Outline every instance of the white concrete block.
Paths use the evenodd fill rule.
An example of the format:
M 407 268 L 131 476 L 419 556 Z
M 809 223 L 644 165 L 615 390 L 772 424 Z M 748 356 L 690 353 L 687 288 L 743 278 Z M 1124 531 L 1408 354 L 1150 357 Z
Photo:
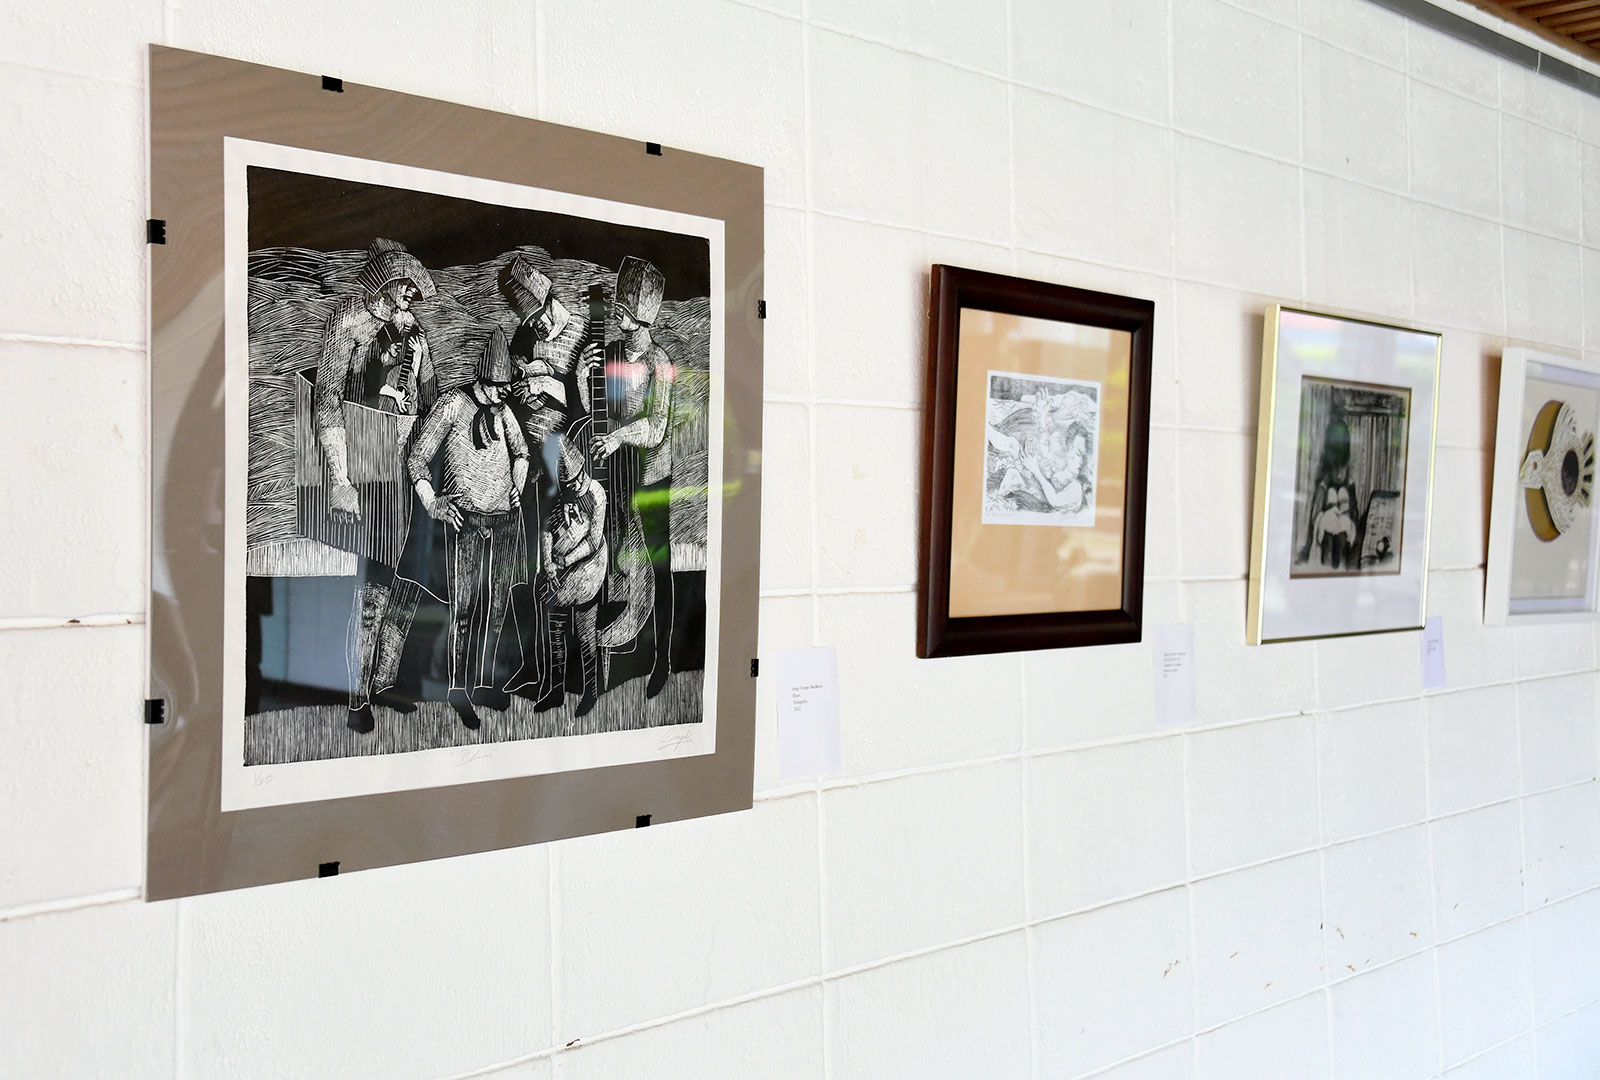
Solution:
M 1186 872 L 1183 744 L 1178 736 L 1036 758 L 1028 763 L 1029 856 L 1031 915 L 1036 919 L 1183 881 Z
M 1299 35 L 1293 28 L 1272 22 L 1216 0 L 1185 0 L 1175 5 L 1172 13 L 1173 57 L 1173 123 L 1178 129 L 1281 158 L 1294 158 L 1299 152 L 1298 90 L 1300 53 Z
M 0 611 L 8 616 L 75 617 L 104 613 L 140 613 L 148 606 L 146 544 L 144 368 L 138 355 L 125 350 L 0 343 L 0 374 L 6 379 L 6 392 L 0 396 L 0 429 L 7 431 L 6 509 L 0 516 L 0 550 L 9 553 L 7 573 L 0 578 Z
M 1520 807 L 1513 801 L 1439 819 L 1430 825 L 1433 867 L 1435 916 L 1439 940 L 1447 940 L 1468 934 L 1523 912 L 1522 867 L 1522 819 Z
M 1586 248 L 1582 251 L 1583 281 L 1582 307 L 1584 314 L 1583 336 L 1586 348 L 1600 348 L 1600 249 Z
M 1204 724 L 1256 717 L 1275 716 L 1303 710 L 1307 704 L 1306 690 L 1314 677 L 1314 642 L 1290 642 L 1259 646 L 1245 645 L 1245 606 L 1247 583 L 1243 581 L 1202 582 L 1185 585 L 1185 604 L 1189 619 L 1200 630 L 1195 637 L 1195 653 L 1198 719 Z
M 1323 841 L 1337 841 L 1422 821 L 1426 816 L 1426 724 L 1422 705 L 1418 700 L 1338 712 L 1318 718 L 1318 788 L 1321 804 L 1320 821 Z
M 1001 81 L 854 38 L 814 29 L 809 38 L 811 195 L 815 206 L 873 220 L 932 230 L 981 240 L 1000 241 L 1009 236 L 1006 126 L 996 120 L 1006 114 L 1006 87 Z M 938 168 L 926 168 L 930 132 L 962 132 L 962 152 L 941 156 Z
M 164 3 L 159 0 L 146 0 L 109 7 L 90 0 L 76 0 L 43 10 L 15 4 L 0 13 L 0 40 L 4 40 L 6 58 L 32 64 L 57 67 L 97 77 L 142 82 L 146 64 L 145 43 L 161 40 Z
M 1501 686 L 1430 697 L 1426 704 L 1429 732 L 1430 813 L 1439 816 L 1508 798 L 1518 793 L 1516 699 L 1511 687 Z
M 18 1077 L 110 1077 L 164 1080 L 174 1074 L 175 913 L 171 905 L 133 901 L 0 922 L 0 999 L 0 1045 L 4 1045 L 5 1073 Z
M 1300 6 L 1301 27 L 1307 34 L 1389 66 L 1404 69 L 1406 64 L 1408 20 L 1402 15 L 1364 0 L 1318 0 Z
M 1600 244 L 1600 147 L 1586 142 L 1582 147 L 1582 208 L 1583 238 L 1588 245 Z
M 122 627 L 0 631 L 0 672 L 7 673 L 0 694 L 0 760 L 10 764 L 0 775 L 0 866 L 0 909 L 139 886 L 143 878 L 144 786 L 142 765 L 145 731 L 140 715 L 145 683 L 144 627 Z
M 1404 191 L 1407 183 L 1407 77 L 1399 70 L 1309 39 L 1304 46 L 1302 83 L 1304 130 L 1304 160 L 1308 166 L 1361 182 Z
M 1204 880 L 1192 886 L 1196 974 L 1197 1025 L 1203 1029 L 1308 992 L 1325 982 L 1324 959 L 1320 925 L 1323 920 L 1320 857 L 1312 853 Z
M 1597 745 L 1595 681 L 1592 673 L 1573 676 L 1524 682 L 1518 685 L 1518 713 L 1520 721 L 1522 791 L 1531 792 L 1596 778 Z
M 1527 1034 L 1505 1043 L 1445 1073 L 1444 1080 L 1535 1080 L 1537 1074 L 1534 1056 L 1534 1035 Z
M 1190 850 L 1193 874 L 1206 874 L 1316 845 L 1318 835 L 1315 721 L 1308 717 L 1294 717 L 1190 734 L 1188 751 Z
M 1540 1080 L 1587 1080 L 1594 1075 L 1595 1062 L 1600 1061 L 1600 1004 L 1591 1004 L 1562 1018 L 1537 1031 L 1537 1054 Z
M 1600 931 L 1600 892 L 1591 891 L 1530 913 L 1528 919 L 1535 1024 L 1544 1024 L 1600 999 L 1600 965 L 1596 965 L 1591 947 Z
M 1183 576 L 1244 576 L 1248 573 L 1255 458 L 1255 437 L 1227 432 L 1183 430 L 1178 433 L 1178 502 L 1180 565 Z
M 1179 419 L 1185 425 L 1254 433 L 1258 420 L 1264 312 L 1273 299 L 1181 281 L 1176 288 L 1176 319 L 1178 330 Z
M 1457 210 L 1492 218 L 1500 214 L 1498 118 L 1494 109 L 1413 80 L 1409 102 L 1410 168 L 1411 191 L 1420 197 L 1445 204 Z
M 762 589 L 803 588 L 812 584 L 812 522 L 814 515 L 811 481 L 810 412 L 805 405 L 768 402 L 763 411 L 761 514 L 762 518 L 761 585 Z
M 930 291 L 930 267 L 933 262 L 1009 274 L 1011 258 L 1007 249 L 818 214 L 812 216 L 813 254 L 812 270 L 813 314 L 817 345 L 813 352 L 815 394 L 818 398 L 921 404 L 926 390 L 926 344 Z
M 1567 135 L 1582 136 L 1584 127 L 1584 112 L 1593 107 L 1593 98 L 1575 87 L 1511 62 L 1503 62 L 1500 66 L 1500 103 L 1502 110 L 1523 117 Z M 1566 59 L 1568 54 L 1557 50 L 1550 53 L 1558 59 Z
M 807 239 L 808 225 L 804 212 L 768 206 L 765 210 L 764 297 L 767 303 L 767 317 L 763 324 L 764 391 L 769 395 L 804 396 L 810 391 L 810 335 L 811 315 L 810 262 Z
M 554 0 L 542 7 L 543 57 L 541 116 L 552 120 L 662 144 L 669 154 L 674 147 L 762 165 L 767 199 L 795 206 L 804 201 L 805 123 L 802 29 L 798 23 L 745 5 L 711 0 L 668 8 L 640 0 L 595 5 L 578 0 Z
M 1415 319 L 1424 327 L 1439 323 L 1493 334 L 1503 330 L 1504 292 L 1502 275 L 1495 270 L 1501 265 L 1500 225 L 1422 203 L 1412 204 L 1412 257 Z
M 1178 433 L 1173 428 L 1151 429 L 1148 445 L 1144 567 L 1146 576 L 1174 577 L 1181 572 L 1180 555 L 1181 533 L 1179 502 L 1172 494 L 1178 490 Z
M 1565 349 L 1577 349 L 1582 345 L 1584 328 L 1582 260 L 1579 246 L 1506 227 L 1503 232 L 1507 321 L 1507 335 L 1511 338 L 1546 344 Z
M 793 785 L 796 781 L 783 781 L 778 778 L 777 724 L 775 668 L 776 652 L 812 648 L 814 639 L 814 599 L 809 596 L 794 597 L 763 597 L 759 606 L 759 654 L 762 661 L 761 674 L 757 682 L 754 790 L 756 794 Z
M 1524 878 L 1527 907 L 1531 910 L 1573 894 L 1600 885 L 1600 783 L 1589 783 L 1527 798 L 1523 802 L 1525 870 Z
M 1429 835 L 1427 827 L 1417 826 L 1330 847 L 1324 853 L 1325 904 L 1323 933 L 1329 971 L 1336 976 L 1362 972 L 1429 947 L 1433 942 L 1433 914 Z
M 1442 1051 L 1447 1068 L 1523 1032 L 1530 1022 L 1527 938 L 1525 923 L 1520 918 L 1438 947 L 1436 954 L 1440 1003 Z
M 699 1080 L 709 1075 L 772 1078 L 776 1080 L 809 1080 L 822 1075 L 822 990 L 818 987 L 807 988 L 705 1013 L 609 1040 L 560 1052 L 555 1059 L 559 1080 Z
M 814 975 L 820 971 L 819 906 L 816 797 L 808 795 L 758 802 L 753 811 L 578 839 L 562 844 L 557 879 L 561 941 L 558 953 L 561 1009 L 559 1043 Z
M 1040 925 L 1034 935 L 1041 1076 L 1066 1080 L 1188 1035 L 1193 1026 L 1188 898 L 1180 888 Z
M 136 344 L 144 342 L 146 326 L 145 236 L 146 192 L 144 93 L 138 87 L 0 63 L 7 87 L 0 122 L 7 134 L 8 152 L 0 169 L 0 236 L 0 275 L 8 284 L 0 331 Z
M 1514 674 L 1514 651 L 1507 646 L 1514 640 L 1514 630 L 1486 627 L 1482 623 L 1484 590 L 1482 571 L 1472 570 L 1430 572 L 1427 599 L 1428 614 L 1441 616 L 1445 638 L 1446 686 L 1452 690 L 1511 679 Z
M 1411 73 L 1422 82 L 1449 90 L 1490 107 L 1497 105 L 1499 93 L 1499 63 L 1493 55 L 1475 46 L 1437 30 L 1411 22 L 1408 26 L 1407 41 Z
M 918 510 L 922 436 L 921 413 L 907 409 L 827 405 L 814 407 L 816 499 L 817 584 L 827 586 L 910 586 L 916 582 Z
M 1018 87 L 1012 95 L 1017 244 L 1030 249 L 1154 272 L 1166 272 L 1172 265 L 1172 225 L 1170 189 L 1172 136 L 1163 128 Z
M 1153 657 L 1147 632 L 1145 641 L 1118 645 L 1031 652 L 1022 656 L 1026 721 L 1026 746 L 1051 748 L 1157 730 L 1154 709 Z M 1174 584 L 1146 583 L 1144 621 L 1146 627 L 1180 621 L 1180 588 Z
M 1422 954 L 1334 985 L 1331 990 L 1332 1072 L 1333 1080 L 1408 1080 L 1435 1075 L 1439 1065 L 1439 1013 L 1432 957 Z
M 823 900 L 829 937 L 826 956 L 830 968 L 847 966 L 1008 926 L 1023 919 L 1021 775 L 1015 762 L 912 776 L 826 792 L 823 801 L 824 855 Z
M 1112 5 L 1089 0 L 1020 0 L 1011 8 L 1013 75 L 1022 82 L 1060 93 L 1084 103 L 1164 122 L 1169 113 L 1169 61 L 1168 0 L 1132 0 Z
M 1026 1075 L 1029 1068 L 1029 1010 L 1024 935 L 1013 933 L 851 975 L 827 986 L 829 1074 L 837 1080 L 921 1080 L 928 1077 L 1006 1077 Z
M 1196 1080 L 1325 1080 L 1329 1075 L 1327 1006 L 1324 994 L 1318 993 L 1281 1005 L 1196 1037 Z
M 1299 0 L 1227 0 L 1235 6 L 1254 12 L 1283 25 L 1291 27 L 1295 27 Z M 1191 2 L 1191 0 L 1175 0 L 1175 3 Z
M 1456 570 L 1484 566 L 1486 558 L 1491 456 L 1485 451 L 1452 447 L 1435 447 L 1432 504 L 1429 534 L 1429 568 L 1437 570 Z
M 1591 626 L 1581 623 L 1518 626 L 1508 632 L 1511 639 L 1517 677 L 1525 679 L 1590 670 L 1595 666 L 1594 640 Z
M 1579 239 L 1582 190 L 1582 144 L 1576 139 L 1546 127 L 1507 116 L 1501 122 L 1504 216 L 1509 225 L 1570 240 Z M 1539 82 L 1554 82 L 1543 77 Z
M 1265 293 L 1292 301 L 1303 294 L 1299 171 L 1294 167 L 1195 139 L 1178 137 L 1175 149 L 1175 268 L 1180 275 Z
M 842 771 L 860 774 L 987 757 L 1016 750 L 1021 745 L 1021 668 L 1016 653 L 920 660 L 915 657 L 915 596 L 909 593 L 820 597 L 818 643 L 838 648 L 841 705 Z
M 899 48 L 1003 75 L 1007 65 L 1007 20 L 1003 11 L 982 0 L 946 0 L 931 8 L 924 0 L 817 0 L 809 6 L 808 19 L 820 25 L 831 26 Z
M 1357 184 L 1307 171 L 1304 176 L 1307 293 L 1317 305 L 1336 307 L 1352 313 L 1407 321 L 1413 302 L 1411 254 L 1411 203 L 1404 198 Z
M 1439 391 L 1436 445 L 1484 449 L 1490 449 L 1497 420 L 1499 356 L 1503 348 L 1500 340 L 1460 330 L 1446 330 L 1443 334 L 1439 367 Z
M 504 1061 L 547 1045 L 552 1030 L 546 848 L 530 847 L 205 896 L 181 902 L 180 1006 L 184 1035 L 179 1048 L 179 1075 L 246 1077 L 316 1076 L 379 1077 L 451 1074 Z
M 1095 1080 L 1192 1080 L 1194 1050 L 1188 1043 L 1182 1043 L 1137 1059 L 1106 1071 L 1096 1074 Z
M 1421 685 L 1421 657 L 1420 632 L 1403 632 L 1392 634 L 1324 638 L 1316 643 L 1317 667 L 1317 702 L 1323 708 L 1338 708 L 1400 698 L 1417 693 Z

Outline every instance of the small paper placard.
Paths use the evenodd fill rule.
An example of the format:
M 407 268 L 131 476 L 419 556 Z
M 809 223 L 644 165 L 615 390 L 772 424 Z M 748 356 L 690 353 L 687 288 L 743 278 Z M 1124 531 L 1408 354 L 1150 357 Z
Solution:
M 838 771 L 840 764 L 839 699 L 836 650 L 832 646 L 776 653 L 773 661 L 778 727 L 778 773 L 780 781 Z
M 1424 689 L 1443 688 L 1446 684 L 1442 616 L 1427 616 L 1421 636 L 1421 684 Z
M 1192 723 L 1195 716 L 1196 698 L 1192 624 L 1181 623 L 1153 626 L 1151 633 L 1155 687 L 1155 712 L 1157 723 L 1164 726 L 1176 726 Z

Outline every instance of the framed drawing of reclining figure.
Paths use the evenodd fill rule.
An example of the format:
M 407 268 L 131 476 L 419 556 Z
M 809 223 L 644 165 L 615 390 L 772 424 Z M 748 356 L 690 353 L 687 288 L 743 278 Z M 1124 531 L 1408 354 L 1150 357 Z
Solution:
M 1594 619 L 1600 606 L 1597 573 L 1600 536 L 1594 503 L 1595 435 L 1600 426 L 1600 369 L 1579 360 L 1521 347 L 1506 348 L 1501 364 L 1499 411 L 1494 461 L 1484 617 L 1487 626 Z
M 1247 627 L 1250 643 L 1422 628 L 1423 620 L 1440 336 L 1434 333 L 1274 305 L 1265 314 Z
M 1144 532 L 1154 305 L 1151 301 L 947 266 L 932 267 L 921 518 L 918 656 L 929 657 L 1139 641 L 1142 624 Z
M 759 514 L 761 174 L 756 168 L 546 124 L 169 49 L 152 48 L 152 212 L 165 221 L 166 243 L 152 247 L 152 697 L 165 705 L 152 727 L 147 896 L 176 895 L 467 852 L 749 807 Z

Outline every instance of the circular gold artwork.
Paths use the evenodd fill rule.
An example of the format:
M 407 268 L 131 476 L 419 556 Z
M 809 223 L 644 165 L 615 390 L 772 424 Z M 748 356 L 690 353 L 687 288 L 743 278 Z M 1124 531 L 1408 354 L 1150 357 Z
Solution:
M 1570 404 L 1552 399 L 1541 408 L 1532 426 L 1519 479 L 1524 490 L 1529 524 L 1540 541 L 1553 541 L 1573 525 L 1582 509 L 1590 505 L 1594 474 L 1594 434 L 1580 432 L 1575 411 Z

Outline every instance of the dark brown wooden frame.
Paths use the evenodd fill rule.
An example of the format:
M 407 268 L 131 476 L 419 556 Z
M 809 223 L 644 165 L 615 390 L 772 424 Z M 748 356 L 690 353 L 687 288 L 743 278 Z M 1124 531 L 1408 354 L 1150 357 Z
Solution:
M 932 269 L 921 492 L 917 653 L 922 658 L 1137 642 L 1141 636 L 1154 305 L 1151 301 L 937 264 Z M 962 307 L 1126 331 L 1131 335 L 1121 608 L 1113 610 L 956 618 L 948 617 L 959 328 L 959 313 Z

